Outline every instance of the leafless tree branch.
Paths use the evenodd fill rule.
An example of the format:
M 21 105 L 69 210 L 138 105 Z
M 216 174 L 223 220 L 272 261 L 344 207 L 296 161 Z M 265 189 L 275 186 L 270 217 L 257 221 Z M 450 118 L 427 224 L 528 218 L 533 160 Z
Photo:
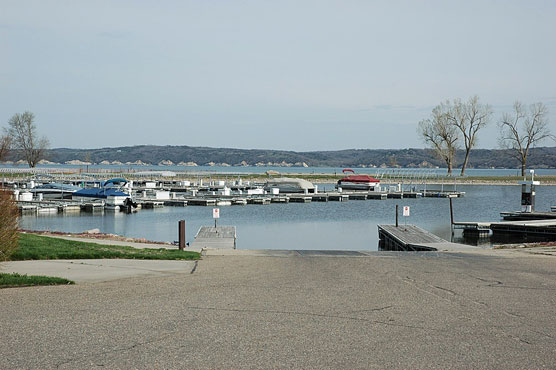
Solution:
M 48 141 L 45 137 L 39 138 L 38 137 L 36 126 L 34 122 L 34 114 L 27 111 L 22 114 L 17 113 L 8 121 L 9 127 L 8 133 L 14 148 L 21 150 L 24 157 L 30 167 L 35 167 L 44 156 L 45 152 L 49 145 Z
M 511 150 L 520 163 L 522 176 L 525 176 L 527 161 L 531 149 L 546 138 L 555 138 L 550 132 L 548 125 L 548 110 L 544 104 L 540 103 L 532 104 L 527 111 L 521 102 L 516 101 L 513 106 L 513 112 L 504 114 L 499 124 L 500 133 L 499 140 L 500 147 Z

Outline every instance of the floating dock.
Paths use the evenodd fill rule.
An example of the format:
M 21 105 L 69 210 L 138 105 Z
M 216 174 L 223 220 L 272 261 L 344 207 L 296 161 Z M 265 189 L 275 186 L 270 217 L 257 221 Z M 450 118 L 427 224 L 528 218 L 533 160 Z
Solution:
M 525 236 L 544 236 L 549 237 L 552 239 L 556 238 L 556 219 L 550 219 L 546 220 L 538 220 L 516 221 L 501 222 L 497 223 L 493 223 L 489 226 L 494 235 L 499 234 L 511 234 Z
M 461 222 L 452 222 L 453 229 L 459 229 L 463 230 L 463 234 L 467 234 L 486 235 L 490 234 L 491 229 L 490 229 L 492 222 L 484 222 L 466 221 Z
M 380 250 L 401 251 L 463 251 L 476 250 L 476 248 L 468 245 L 460 244 L 449 242 L 415 225 L 378 225 L 379 241 Z
M 488 235 L 491 231 L 493 235 L 500 234 L 510 234 L 522 236 L 546 236 L 556 239 L 556 219 L 531 219 L 529 220 L 512 221 L 490 222 L 453 222 L 453 229 L 462 229 L 465 234 Z
M 556 219 L 556 212 L 525 212 L 518 211 L 514 212 L 501 212 L 500 215 L 504 220 L 512 221 L 519 220 L 537 220 Z
M 425 190 L 427 191 L 423 191 L 423 197 L 442 198 L 457 198 L 465 196 L 465 192 L 451 191 L 443 191 L 429 190 Z

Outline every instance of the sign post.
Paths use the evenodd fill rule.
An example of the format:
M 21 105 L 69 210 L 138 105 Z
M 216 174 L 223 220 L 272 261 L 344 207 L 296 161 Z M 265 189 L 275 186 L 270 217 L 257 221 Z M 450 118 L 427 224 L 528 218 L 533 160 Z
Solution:
M 410 215 L 410 207 L 408 206 L 404 206 L 403 209 L 403 215 L 405 219 L 405 225 L 407 225 L 407 217 L 411 216 Z
M 219 208 L 213 208 L 213 216 L 215 224 L 215 229 L 217 226 L 217 219 L 221 218 L 220 217 L 220 215 Z

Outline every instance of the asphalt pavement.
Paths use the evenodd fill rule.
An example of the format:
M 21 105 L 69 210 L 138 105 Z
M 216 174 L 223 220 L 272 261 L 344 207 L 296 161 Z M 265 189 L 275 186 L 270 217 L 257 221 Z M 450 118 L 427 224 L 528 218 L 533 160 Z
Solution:
M 546 255 L 533 255 L 512 251 L 493 251 L 477 253 L 416 253 L 382 252 L 353 255 L 289 252 L 205 255 L 193 272 L 138 276 L 94 283 L 84 282 L 78 285 L 0 289 L 0 329 L 2 336 L 0 351 L 0 368 L 149 368 L 425 368 L 554 368 L 556 361 L 556 258 Z

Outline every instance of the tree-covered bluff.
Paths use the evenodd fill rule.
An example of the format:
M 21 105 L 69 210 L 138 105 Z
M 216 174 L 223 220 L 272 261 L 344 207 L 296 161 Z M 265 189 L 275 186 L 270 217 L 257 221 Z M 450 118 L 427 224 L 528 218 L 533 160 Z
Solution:
M 233 166 L 248 165 L 253 166 L 258 165 L 279 164 L 286 165 L 305 164 L 311 167 L 378 167 L 382 166 L 393 167 L 442 167 L 446 165 L 428 149 L 350 149 L 331 151 L 320 151 L 302 152 L 275 150 L 220 148 L 181 146 L 166 146 L 141 145 L 135 146 L 92 149 L 81 149 L 57 148 L 48 150 L 46 154 L 47 160 L 57 163 L 65 163 L 71 161 L 79 161 L 92 163 L 111 162 L 127 163 L 141 161 L 148 164 L 158 164 L 163 161 L 170 161 L 176 164 L 192 162 L 199 165 L 216 164 L 227 164 Z M 520 164 L 511 151 L 503 149 L 474 149 L 469 160 L 469 168 L 517 168 Z M 540 147 L 532 149 L 529 168 L 556 168 L 556 147 Z M 460 150 L 456 156 L 456 167 L 463 162 L 464 152 Z M 13 161 L 18 160 L 16 151 L 8 159 Z

